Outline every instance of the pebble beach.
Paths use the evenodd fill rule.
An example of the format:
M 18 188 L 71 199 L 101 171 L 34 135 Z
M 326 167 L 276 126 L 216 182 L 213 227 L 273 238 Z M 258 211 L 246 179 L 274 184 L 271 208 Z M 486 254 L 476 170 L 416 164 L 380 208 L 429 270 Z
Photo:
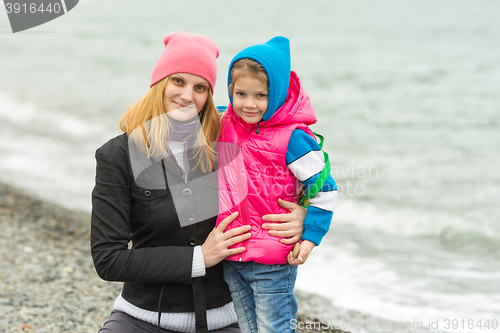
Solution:
M 97 332 L 112 310 L 113 303 L 121 288 L 121 283 L 112 283 L 101 280 L 95 272 L 91 258 L 89 241 L 90 231 L 90 213 L 71 210 L 49 203 L 9 185 L 0 183 L 0 293 L 0 332 L 34 332 L 38 333 L 59 332 Z M 299 311 L 297 326 L 304 327 L 296 332 L 343 332 L 333 328 L 320 329 L 309 328 L 320 319 L 303 312 L 314 313 L 318 307 L 324 307 L 326 300 L 302 293 L 298 293 Z

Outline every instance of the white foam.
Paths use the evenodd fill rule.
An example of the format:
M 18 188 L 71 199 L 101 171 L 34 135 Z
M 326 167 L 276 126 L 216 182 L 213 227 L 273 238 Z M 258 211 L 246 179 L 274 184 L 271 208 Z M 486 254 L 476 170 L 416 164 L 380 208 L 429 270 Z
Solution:
M 339 195 L 338 202 L 335 213 L 335 223 L 354 225 L 361 230 L 370 230 L 382 232 L 388 235 L 394 235 L 400 237 L 431 236 L 440 236 L 446 231 L 453 230 L 453 233 L 479 233 L 492 239 L 497 239 L 499 236 L 498 231 L 491 226 L 486 224 L 480 225 L 474 225 L 460 215 L 441 211 L 429 211 L 412 209 L 404 207 L 392 206 L 385 205 L 351 199 Z
M 32 134 L 39 134 L 42 136 L 48 136 L 57 137 L 64 140 L 83 140 L 97 136 L 102 136 L 106 131 L 104 125 L 98 122 L 90 123 L 79 117 L 72 115 L 69 111 L 47 110 L 41 109 L 29 101 L 23 102 L 18 101 L 9 94 L 5 92 L 0 91 L 0 121 L 4 124 L 23 133 L 29 132 Z
M 431 263 L 421 265 L 422 276 L 411 277 L 406 267 L 393 266 L 398 263 L 395 258 L 388 258 L 377 253 L 370 255 L 363 255 L 359 245 L 345 246 L 344 242 L 336 243 L 329 239 L 315 249 L 304 266 L 300 267 L 296 285 L 298 289 L 312 293 L 316 293 L 331 300 L 335 307 L 357 311 L 396 322 L 421 322 L 424 328 L 428 327 L 430 321 L 440 321 L 439 331 L 446 331 L 443 319 L 472 320 L 478 321 L 497 318 L 500 313 L 500 297 L 498 293 L 469 292 L 467 286 L 453 290 L 446 290 L 446 284 L 450 283 L 450 276 L 444 277 L 444 272 L 448 272 L 455 277 L 455 283 L 459 284 L 471 277 L 479 283 L 488 282 L 492 284 L 498 279 L 499 271 L 480 273 L 470 276 L 470 267 L 454 267 L 453 262 L 447 264 L 451 267 L 435 272 Z M 440 280 L 441 286 L 434 285 L 436 279 Z M 441 258 L 436 263 L 445 263 Z M 395 249 L 386 248 L 387 253 Z M 317 286 L 321 286 L 321 292 L 317 291 Z M 456 332 L 465 330 L 447 330 Z M 458 260 L 452 256 L 451 260 Z
M 92 126 L 85 121 L 68 113 L 51 110 L 42 110 L 29 102 L 18 102 L 8 94 L 0 91 L 0 122 L 3 128 L 0 132 L 0 152 L 3 160 L 0 166 L 0 177 L 4 182 L 8 182 L 32 192 L 48 200 L 70 208 L 90 210 L 90 193 L 94 182 L 95 163 L 93 158 L 95 149 L 104 141 L 103 136 L 105 132 L 102 125 Z

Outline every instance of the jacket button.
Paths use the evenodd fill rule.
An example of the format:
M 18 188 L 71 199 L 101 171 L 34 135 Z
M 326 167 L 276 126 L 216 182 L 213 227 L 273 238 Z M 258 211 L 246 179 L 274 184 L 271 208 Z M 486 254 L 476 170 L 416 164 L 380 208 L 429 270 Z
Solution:
M 183 195 L 184 197 L 188 197 L 191 196 L 192 192 L 189 188 L 185 188 L 183 191 Z
M 145 198 L 146 197 L 150 197 L 151 195 L 151 191 L 149 190 L 145 190 L 144 193 Z
M 196 241 L 195 237 L 191 237 L 189 240 L 189 244 L 190 246 L 194 246 L 196 245 Z
M 195 217 L 195 214 L 193 213 L 189 213 L 187 216 L 189 222 L 193 222 Z

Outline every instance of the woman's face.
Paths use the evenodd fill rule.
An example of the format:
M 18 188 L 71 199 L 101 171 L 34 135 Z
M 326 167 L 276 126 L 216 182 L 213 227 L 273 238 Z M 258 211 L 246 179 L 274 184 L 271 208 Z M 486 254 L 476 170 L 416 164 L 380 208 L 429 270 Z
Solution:
M 206 79 L 196 75 L 185 73 L 177 73 L 171 75 L 168 80 L 164 95 L 163 104 L 165 112 L 172 118 L 179 121 L 183 121 L 188 120 L 196 116 L 201 110 L 207 101 L 210 85 Z

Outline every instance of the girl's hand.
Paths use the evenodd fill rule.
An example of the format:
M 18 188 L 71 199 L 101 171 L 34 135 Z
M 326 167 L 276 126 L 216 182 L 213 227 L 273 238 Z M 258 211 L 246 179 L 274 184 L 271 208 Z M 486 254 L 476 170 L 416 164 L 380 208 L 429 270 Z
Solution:
M 300 250 L 299 254 L 297 258 L 294 258 L 292 251 L 288 254 L 287 259 L 289 264 L 292 265 L 300 265 L 304 264 L 307 260 L 308 257 L 315 245 L 314 243 L 306 240 L 304 240 L 300 245 Z
M 263 229 L 270 229 L 269 234 L 273 236 L 282 237 L 284 238 L 280 240 L 283 244 L 293 244 L 299 241 L 303 235 L 304 229 L 304 220 L 307 210 L 297 204 L 279 199 L 278 202 L 281 207 L 288 209 L 291 212 L 287 214 L 269 214 L 262 217 L 263 221 L 277 222 L 281 223 L 265 223 L 262 225 Z
M 225 233 L 224 231 L 231 222 L 238 216 L 238 212 L 235 212 L 223 220 L 221 222 L 218 226 L 213 229 L 201 247 L 205 263 L 206 268 L 214 266 L 228 256 L 242 253 L 246 249 L 243 247 L 229 249 L 229 247 L 236 244 L 244 241 L 251 237 L 250 233 L 243 234 L 250 230 L 250 226 L 244 226 L 232 229 Z

